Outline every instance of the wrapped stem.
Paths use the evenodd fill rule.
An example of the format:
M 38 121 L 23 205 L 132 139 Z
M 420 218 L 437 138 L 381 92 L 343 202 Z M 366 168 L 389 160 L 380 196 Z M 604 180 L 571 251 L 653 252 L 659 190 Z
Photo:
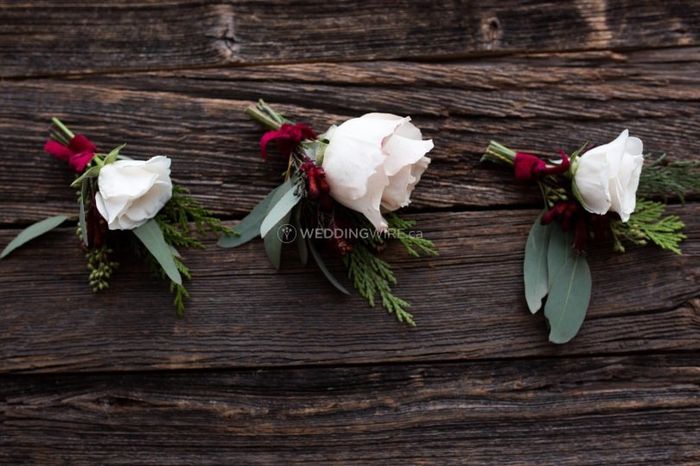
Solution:
M 283 123 L 289 123 L 289 121 L 281 114 L 272 109 L 265 101 L 261 99 L 256 103 L 258 104 L 247 107 L 245 111 L 246 114 L 266 128 L 272 130 L 278 130 Z
M 489 145 L 481 159 L 483 161 L 487 160 L 493 162 L 513 166 L 516 153 L 517 152 L 495 141 L 490 141 Z

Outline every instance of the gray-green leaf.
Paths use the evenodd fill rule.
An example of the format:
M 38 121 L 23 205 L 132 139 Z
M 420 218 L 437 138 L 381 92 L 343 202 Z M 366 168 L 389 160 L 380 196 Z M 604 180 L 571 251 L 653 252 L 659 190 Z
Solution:
M 535 221 L 529 233 L 525 249 L 524 264 L 524 274 L 525 294 L 528 307 L 531 313 L 535 313 L 541 308 L 543 299 L 547 294 L 549 290 L 548 281 L 548 266 L 547 261 L 550 233 L 552 229 L 552 225 L 541 225 L 541 214 Z
M 264 239 L 273 227 L 278 227 L 289 221 L 280 223 L 283 218 L 288 218 L 291 211 L 300 201 L 301 197 L 292 184 L 290 189 L 286 191 L 270 210 L 263 221 L 260 228 L 260 234 Z
M 347 295 L 351 294 L 347 290 L 335 277 L 326 266 L 322 258 L 314 246 L 312 241 L 310 240 L 306 243 L 308 244 L 308 248 L 312 255 L 319 268 L 330 283 L 337 289 L 341 292 Z
M 103 162 L 104 166 L 105 165 L 115 162 L 118 159 L 120 151 L 127 145 L 123 144 L 118 146 L 111 151 L 109 153 L 105 158 Z
M 570 341 L 578 332 L 584 320 L 590 300 L 592 283 L 590 271 L 585 257 L 577 254 L 572 247 L 573 234 L 565 233 L 559 228 L 552 228 L 548 253 L 549 281 L 549 294 L 545 305 L 544 312 L 550 327 L 549 340 L 553 343 L 561 344 Z
M 34 239 L 52 230 L 57 227 L 65 221 L 67 217 L 63 215 L 58 215 L 40 221 L 28 227 L 18 234 L 4 249 L 0 255 L 0 259 L 4 258 L 17 248 Z
M 218 245 L 223 248 L 232 248 L 240 246 L 259 236 L 262 222 L 268 212 L 273 199 L 278 198 L 277 193 L 292 186 L 290 182 L 286 182 L 273 190 L 259 203 L 252 210 L 234 229 L 238 236 L 235 235 L 223 236 L 218 240 Z
M 81 183 L 81 191 L 79 201 L 79 224 L 82 242 L 87 247 L 89 243 L 86 219 L 85 202 L 85 198 L 87 193 L 87 187 L 86 183 Z
M 87 178 L 93 178 L 98 176 L 101 168 L 100 166 L 93 166 L 85 171 L 82 175 L 77 178 L 71 183 L 70 188 L 76 188 L 82 184 Z
M 300 259 L 302 265 L 306 266 L 308 262 L 308 246 L 306 240 L 303 235 L 302 231 L 301 216 L 301 205 L 293 211 L 294 226 L 296 230 L 296 234 L 295 241 L 297 246 Z
M 165 240 L 161 229 L 156 220 L 152 219 L 143 225 L 133 230 L 134 233 L 160 265 L 170 280 L 178 285 L 182 285 L 182 278 L 174 260 L 173 252 L 170 246 Z
M 281 252 L 283 244 L 280 229 L 285 224 L 289 223 L 292 212 L 288 212 L 278 223 L 273 226 L 273 232 L 267 235 L 263 238 L 265 250 L 268 257 L 274 267 L 279 271 L 281 264 Z

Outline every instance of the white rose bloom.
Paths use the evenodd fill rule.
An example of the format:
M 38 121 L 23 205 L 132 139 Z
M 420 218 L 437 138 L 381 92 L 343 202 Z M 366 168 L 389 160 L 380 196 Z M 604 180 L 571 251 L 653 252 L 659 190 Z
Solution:
M 574 170 L 574 185 L 579 199 L 587 211 L 601 215 L 611 211 L 618 213 L 623 222 L 628 221 L 631 213 L 635 211 L 636 201 L 636 194 L 643 163 L 643 142 L 638 138 L 629 136 L 628 130 L 624 130 L 615 140 L 607 144 L 591 149 L 578 158 Z
M 349 120 L 328 131 L 329 144 L 325 152 L 322 166 L 329 184 L 331 196 L 340 204 L 364 214 L 371 223 L 382 232 L 388 225 L 381 213 L 396 210 L 409 204 L 411 193 L 431 161 L 426 155 L 434 146 L 431 140 L 422 140 L 421 131 L 410 122 L 410 117 L 403 118 L 392 114 L 371 113 L 358 118 Z
M 110 230 L 129 230 L 139 227 L 155 216 L 170 199 L 172 195 L 172 183 L 170 177 L 170 159 L 163 156 L 156 156 L 146 161 L 126 160 L 119 160 L 103 167 L 100 171 L 98 179 L 99 192 L 95 196 L 96 206 L 99 212 L 107 222 Z

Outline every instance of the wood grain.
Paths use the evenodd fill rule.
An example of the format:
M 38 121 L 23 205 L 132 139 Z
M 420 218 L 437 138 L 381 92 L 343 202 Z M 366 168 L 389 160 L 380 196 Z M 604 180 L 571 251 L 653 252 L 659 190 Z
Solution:
M 598 0 L 580 0 L 573 2 L 507 0 L 496 2 L 435 0 L 366 1 L 361 4 L 348 0 L 330 2 L 277 0 L 264 2 L 240 0 L 195 2 L 178 0 L 164 2 L 119 0 L 102 4 L 85 0 L 63 2 L 20 0 L 0 4 L 0 76 L 9 77 L 102 72 L 115 70 L 170 69 L 203 66 L 330 60 L 357 60 L 421 58 L 433 60 L 467 56 L 521 52 L 580 50 L 610 50 L 697 45 L 700 34 L 700 7 L 693 0 L 602 2 Z
M 142 465 L 279 464 L 398 464 L 591 465 L 609 464 L 624 465 L 691 464 L 700 463 L 700 443 L 696 434 L 700 426 L 700 357 L 697 353 L 620 357 L 523 360 L 336 368 L 266 369 L 229 372 L 187 372 L 4 377 L 0 379 L 0 460 L 3 464 Z
M 293 252 L 286 259 L 282 272 L 272 270 L 258 241 L 236 250 L 209 249 L 186 254 L 196 279 L 191 283 L 192 299 L 185 320 L 175 318 L 167 287 L 126 257 L 108 292 L 93 296 L 86 285 L 85 263 L 72 230 L 66 228 L 45 237 L 0 262 L 0 372 L 118 371 L 160 369 L 185 369 L 448 360 L 623 353 L 638 351 L 699 349 L 700 203 L 670 209 L 686 220 L 688 237 L 682 257 L 653 248 L 635 249 L 618 256 L 605 247 L 590 253 L 594 292 L 588 317 L 579 336 L 568 345 L 549 345 L 543 315 L 531 316 L 524 303 L 522 283 L 522 255 L 526 236 L 537 210 L 421 214 L 416 217 L 423 235 L 435 239 L 440 249 L 439 257 L 415 260 L 393 247 L 385 257 L 396 266 L 399 295 L 413 302 L 418 328 L 404 327 L 380 309 L 371 309 L 359 296 L 344 297 L 327 284 L 315 267 L 300 268 Z M 0 244 L 6 243 L 17 230 L 1 230 Z
M 128 141 L 127 153 L 140 158 L 165 153 L 173 158 L 174 177 L 220 215 L 239 219 L 277 184 L 284 162 L 279 156 L 263 163 L 256 147 L 262 131 L 242 114 L 244 107 L 262 96 L 293 117 L 311 122 L 318 130 L 371 110 L 413 115 L 414 120 L 435 143 L 433 162 L 414 195 L 414 210 L 538 205 L 540 196 L 536 190 L 516 184 L 507 170 L 478 162 L 491 137 L 523 150 L 552 153 L 561 147 L 571 151 L 587 140 L 596 143 L 608 142 L 626 127 L 644 139 L 646 149 L 656 154 L 663 152 L 676 159 L 700 159 L 696 142 L 700 137 L 700 127 L 688 123 L 700 119 L 700 48 L 693 48 L 680 57 L 676 50 L 621 54 L 567 55 L 445 64 L 392 62 L 324 63 L 105 76 L 63 80 L 0 81 L 0 124 L 4 153 L 0 160 L 0 222 L 25 224 L 56 213 L 74 214 L 74 193 L 67 187 L 72 178 L 68 169 L 41 152 L 50 117 L 57 114 L 74 128 L 91 136 L 103 150 Z

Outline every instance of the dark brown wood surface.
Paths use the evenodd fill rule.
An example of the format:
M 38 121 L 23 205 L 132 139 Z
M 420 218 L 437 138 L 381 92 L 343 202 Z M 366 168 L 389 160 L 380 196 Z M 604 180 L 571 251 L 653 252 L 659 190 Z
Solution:
M 700 192 L 670 208 L 688 224 L 683 257 L 646 247 L 615 255 L 606 244 L 591 252 L 594 297 L 580 336 L 565 346 L 549 345 L 544 317 L 530 315 L 524 303 L 521 266 L 525 239 L 538 207 L 538 192 L 516 183 L 502 168 L 478 164 L 489 138 L 529 151 L 548 152 L 608 141 L 624 127 L 643 138 L 646 150 L 679 159 L 700 160 L 700 5 L 693 1 L 363 1 L 67 1 L 0 1 L 0 245 L 6 244 L 21 228 L 50 214 L 76 214 L 70 171 L 41 152 L 50 116 L 60 117 L 107 149 L 124 141 L 131 156 L 169 155 L 173 160 L 174 178 L 233 226 L 274 185 L 283 160 L 262 161 L 256 149 L 260 131 L 241 111 L 260 96 L 285 112 L 320 129 L 371 110 L 407 114 L 436 142 L 432 165 L 416 191 L 409 214 L 440 247 L 439 257 L 416 260 L 391 247 L 386 257 L 396 265 L 400 295 L 411 301 L 418 328 L 406 328 L 356 296 L 338 296 L 313 267 L 301 268 L 290 251 L 280 273 L 269 267 L 259 241 L 230 252 L 210 247 L 186 253 L 195 277 L 186 318 L 175 318 L 167 288 L 139 264 L 125 257 L 109 291 L 93 296 L 86 284 L 85 263 L 71 227 L 61 228 L 0 262 L 0 464 L 413 464 L 582 465 L 699 464 L 700 453 Z

